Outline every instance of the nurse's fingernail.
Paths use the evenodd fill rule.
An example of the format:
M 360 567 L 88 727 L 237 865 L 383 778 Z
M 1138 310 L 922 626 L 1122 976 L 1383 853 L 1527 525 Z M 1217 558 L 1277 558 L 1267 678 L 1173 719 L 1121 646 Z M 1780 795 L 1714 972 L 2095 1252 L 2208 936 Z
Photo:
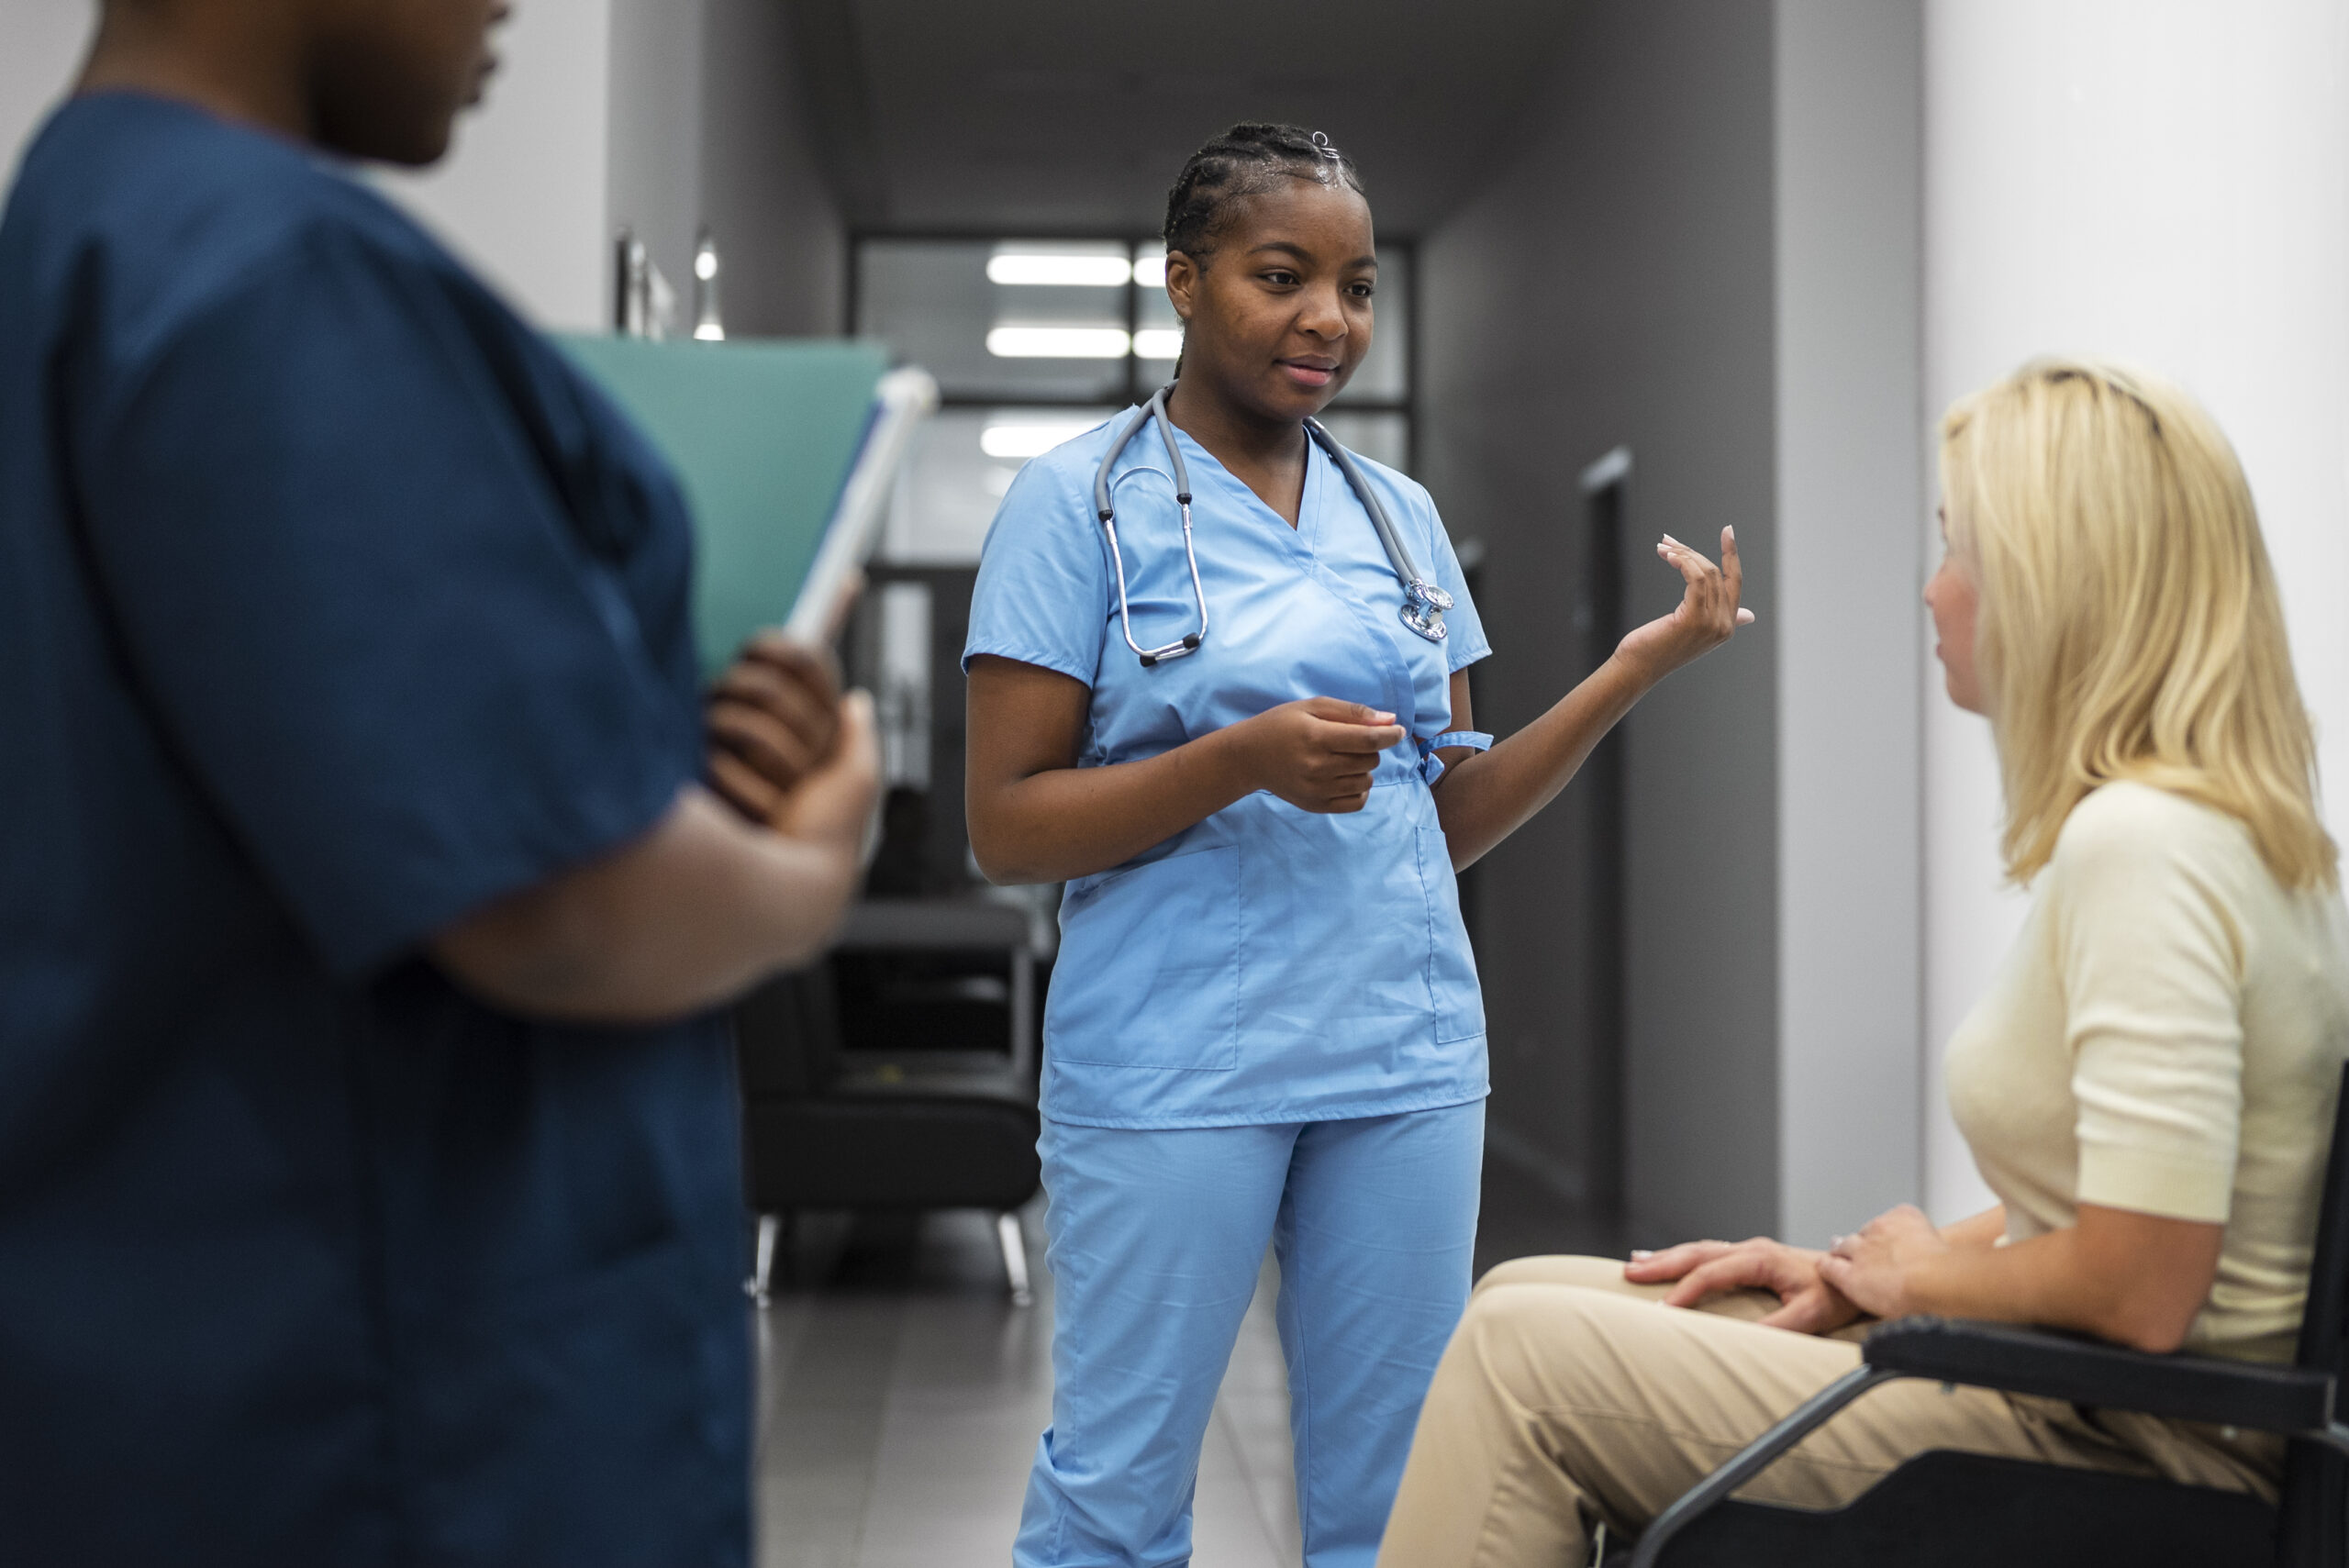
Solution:
M 1386 725 L 1393 723 L 1395 717 L 1394 713 L 1384 711 L 1375 711 L 1372 717 L 1375 723 L 1381 725 Z
M 1652 1250 L 1641 1249 L 1633 1249 L 1630 1254 L 1631 1260 L 1634 1262 L 1644 1261 L 1653 1256 Z

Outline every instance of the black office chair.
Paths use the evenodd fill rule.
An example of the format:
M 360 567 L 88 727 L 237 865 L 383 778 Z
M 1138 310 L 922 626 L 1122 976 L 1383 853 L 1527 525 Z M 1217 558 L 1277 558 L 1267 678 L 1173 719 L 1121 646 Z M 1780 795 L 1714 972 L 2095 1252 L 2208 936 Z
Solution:
M 1633 1548 L 1610 1549 L 1607 1561 L 1648 1568 L 1967 1568 L 2113 1563 L 2140 1568 L 2341 1568 L 2349 1544 L 2344 1529 L 2349 1432 L 2333 1409 L 2349 1317 L 2349 1072 L 2345 1069 L 2295 1365 L 2273 1366 L 2201 1357 L 2144 1354 L 2068 1334 L 1976 1321 L 1920 1318 L 1886 1323 L 1865 1340 L 1863 1364 L 1804 1405 L 1664 1511 Z M 1726 1499 L 1820 1424 L 1877 1384 L 1904 1376 L 2043 1396 L 2082 1405 L 2283 1434 L 2292 1440 L 2279 1503 L 2272 1507 L 2241 1493 L 1938 1450 L 1909 1460 L 1842 1509 L 1816 1511 Z
M 1019 1306 L 1031 1300 L 1024 1237 L 1017 1211 L 1041 1190 L 1036 1051 L 1036 956 L 1029 917 L 1019 909 L 974 901 L 883 900 L 861 903 L 851 911 L 829 962 L 772 983 L 737 1007 L 734 1021 L 742 1073 L 748 1197 L 760 1223 L 750 1293 L 763 1303 L 785 1221 L 796 1210 L 907 1211 L 980 1207 L 993 1212 L 1011 1299 Z M 839 986 L 875 960 L 930 961 L 934 967 L 1001 969 L 1000 976 L 942 977 L 907 996 L 852 996 L 864 1029 L 847 1028 Z

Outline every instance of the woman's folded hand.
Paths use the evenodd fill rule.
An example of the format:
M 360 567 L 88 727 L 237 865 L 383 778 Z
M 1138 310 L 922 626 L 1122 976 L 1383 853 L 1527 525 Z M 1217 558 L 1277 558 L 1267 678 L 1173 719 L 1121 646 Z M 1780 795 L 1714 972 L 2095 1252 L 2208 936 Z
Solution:
M 1626 1279 L 1636 1284 L 1675 1284 L 1665 1298 L 1666 1305 L 1692 1307 L 1711 1295 L 1747 1289 L 1766 1290 L 1779 1298 L 1780 1307 L 1760 1319 L 1763 1324 L 1815 1335 L 1826 1335 L 1860 1318 L 1865 1311 L 1821 1277 L 1820 1264 L 1826 1253 L 1791 1246 L 1769 1238 L 1754 1238 L 1736 1244 L 1712 1240 L 1693 1241 L 1652 1252 L 1634 1252 L 1626 1266 Z
M 1920 1260 L 1946 1254 L 1952 1250 L 1950 1242 L 1919 1208 L 1903 1204 L 1872 1220 L 1856 1234 L 1839 1238 L 1820 1265 L 1821 1277 L 1873 1315 L 1887 1318 L 1907 1316 L 1917 1310 L 1908 1289 L 1909 1272 Z

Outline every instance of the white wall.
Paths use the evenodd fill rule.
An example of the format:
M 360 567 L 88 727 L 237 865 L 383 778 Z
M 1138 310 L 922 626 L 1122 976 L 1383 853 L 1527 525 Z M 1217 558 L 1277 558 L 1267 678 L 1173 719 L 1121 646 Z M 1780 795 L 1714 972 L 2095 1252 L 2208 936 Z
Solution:
M 537 320 L 558 328 L 596 328 L 609 319 L 607 289 L 615 0 L 529 0 L 501 33 L 502 68 L 491 83 L 487 104 L 461 120 L 455 150 L 440 167 L 420 174 L 383 172 L 380 184 L 411 207 Z M 87 46 L 97 11 L 93 0 L 0 0 L 0 170 L 12 176 L 24 143 L 66 90 Z M 684 112 L 693 165 L 685 185 L 688 206 L 698 194 L 698 92 Z M 699 7 L 663 0 L 616 0 L 633 13 L 698 17 Z M 658 73 L 630 104 L 676 86 Z M 629 127 L 660 121 L 659 110 L 640 110 Z M 690 31 L 694 73 L 698 70 L 698 23 Z M 680 247 L 690 248 L 692 224 L 686 220 Z
M 1776 38 L 1776 595 L 1777 681 L 1779 1224 L 1787 1239 L 1816 1245 L 1918 1194 L 1920 1178 L 1920 888 L 1917 603 L 1922 506 L 1920 416 L 1921 7 L 1919 0 L 1777 0 Z
M 489 83 L 486 103 L 460 121 L 454 148 L 441 164 L 421 173 L 382 173 L 380 183 L 495 284 L 534 321 L 551 328 L 591 330 L 608 324 L 610 113 L 615 0 L 526 0 L 499 34 L 500 70 Z
M 0 0 L 0 188 L 10 183 L 25 143 L 68 89 L 87 48 L 96 15 L 94 0 Z
M 623 223 L 643 237 L 687 308 L 694 236 L 706 220 L 716 228 L 725 258 L 729 324 L 755 334 L 829 334 L 840 330 L 844 253 L 841 220 L 808 151 L 793 39 L 781 7 L 765 0 L 528 0 L 498 35 L 501 63 L 484 106 L 462 118 L 451 156 L 423 173 L 375 171 L 370 177 L 434 228 L 535 320 L 556 328 L 601 329 L 610 321 L 610 238 Z M 13 172 L 24 143 L 71 83 L 97 16 L 95 0 L 0 0 L 0 177 Z
M 839 331 L 842 247 L 838 215 L 812 168 L 798 112 L 800 84 L 782 8 L 764 0 L 528 0 L 507 27 L 486 110 L 465 121 L 451 160 L 425 176 L 386 176 L 387 183 L 544 326 L 598 330 L 610 325 L 612 237 L 624 225 L 643 241 L 677 295 L 678 329 L 690 328 L 693 245 L 705 221 L 714 229 L 724 261 L 720 301 L 737 335 Z
M 1930 413 L 2041 350 L 2101 352 L 2131 358 L 2181 381 L 2210 407 L 2243 459 L 2282 584 L 2300 682 L 2317 717 L 2330 819 L 2338 833 L 2349 820 L 2349 621 L 2339 609 L 2340 584 L 2349 578 L 2349 9 L 2335 0 L 1927 0 L 1927 405 Z M 1939 1218 L 1987 1201 L 1939 1097 L 1939 1049 L 1991 975 L 2021 916 L 2021 895 L 1999 890 L 1994 838 L 1998 789 L 1985 726 L 1948 707 L 1931 662 L 1926 670 L 1926 1017 L 1931 1045 L 1927 1195 Z

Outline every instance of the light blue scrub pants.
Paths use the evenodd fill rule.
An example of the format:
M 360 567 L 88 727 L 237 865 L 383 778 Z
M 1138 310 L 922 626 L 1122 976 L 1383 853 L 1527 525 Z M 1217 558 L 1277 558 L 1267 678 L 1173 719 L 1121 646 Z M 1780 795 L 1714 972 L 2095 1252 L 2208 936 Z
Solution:
M 1177 1568 L 1190 1562 L 1192 1503 L 1204 1433 L 1269 1240 L 1282 1271 L 1276 1319 L 1289 1373 L 1298 1509 L 1308 1568 L 1372 1568 L 1426 1389 L 1467 1298 L 1479 1193 L 1485 1106 L 1475 1103 L 1364 1119 L 1200 1129 L 1121 1130 L 1045 1121 L 1041 1143 L 1055 1309 L 1053 1420 L 1040 1442 L 1013 1559 L 1019 1568 Z

